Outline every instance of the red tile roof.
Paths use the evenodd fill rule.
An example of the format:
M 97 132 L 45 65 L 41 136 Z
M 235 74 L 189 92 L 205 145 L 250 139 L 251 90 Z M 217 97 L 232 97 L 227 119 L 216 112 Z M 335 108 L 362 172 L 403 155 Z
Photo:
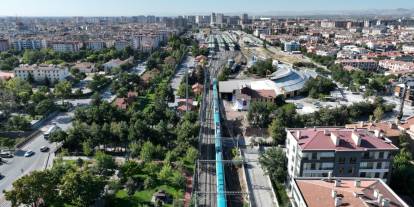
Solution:
M 388 150 L 398 150 L 398 148 L 391 143 L 388 143 L 383 139 L 375 136 L 364 129 L 358 129 L 354 131 L 361 139 L 361 143 L 358 147 L 351 136 L 355 129 L 335 128 L 305 128 L 303 129 L 288 129 L 288 130 L 298 142 L 299 146 L 302 150 L 324 150 L 347 151 L 362 151 L 375 149 L 377 150 L 381 149 Z M 339 139 L 339 143 L 337 147 L 333 142 L 331 138 L 332 133 L 336 135 Z M 300 133 L 300 137 L 298 137 L 298 130 Z
M 374 195 L 374 190 L 383 195 L 383 199 L 389 199 L 390 203 L 389 207 L 408 207 L 408 205 L 400 198 L 383 182 L 379 179 L 365 178 L 358 178 L 360 181 L 360 187 L 355 187 L 355 178 L 340 178 L 341 182 L 340 186 L 336 187 L 334 182 L 327 179 L 324 180 L 320 178 L 296 178 L 295 181 L 298 188 L 308 207 L 334 206 L 335 201 L 332 195 L 332 191 L 337 191 L 337 196 L 342 198 L 342 206 L 362 207 L 373 206 L 378 206 L 378 200 Z M 356 192 L 359 196 L 354 196 Z

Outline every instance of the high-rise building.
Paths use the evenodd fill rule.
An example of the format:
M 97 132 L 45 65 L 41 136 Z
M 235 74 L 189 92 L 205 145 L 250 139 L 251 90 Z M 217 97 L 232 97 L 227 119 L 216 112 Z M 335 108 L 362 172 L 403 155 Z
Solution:
M 7 39 L 0 39 L 0 52 L 5 51 L 7 51 L 9 48 L 9 43 Z

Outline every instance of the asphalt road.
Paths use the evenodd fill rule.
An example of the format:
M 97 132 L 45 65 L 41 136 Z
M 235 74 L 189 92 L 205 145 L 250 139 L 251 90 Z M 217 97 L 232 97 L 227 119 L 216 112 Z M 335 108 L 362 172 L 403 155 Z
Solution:
M 54 151 L 56 148 L 56 143 L 50 143 L 44 139 L 44 133 L 55 123 L 64 130 L 66 130 L 71 126 L 71 122 L 73 114 L 69 113 L 60 114 L 50 121 L 41 129 L 42 133 L 32 139 L 31 141 L 21 148 L 16 150 L 13 158 L 7 159 L 3 159 L 7 162 L 0 166 L 0 172 L 4 176 L 0 181 L 0 206 L 8 207 L 12 205 L 4 199 L 3 190 L 11 190 L 13 182 L 24 175 L 37 170 L 41 170 L 45 169 L 49 157 L 49 153 Z M 25 152 L 29 150 L 36 152 L 30 157 L 24 157 Z M 50 148 L 49 152 L 44 152 L 40 152 L 40 148 L 43 146 L 47 146 Z
M 272 186 L 270 185 L 270 181 L 268 177 L 263 170 L 260 165 L 257 161 L 259 158 L 259 152 L 252 152 L 249 150 L 243 149 L 244 158 L 247 160 L 255 160 L 245 165 L 246 171 L 246 175 L 248 187 L 250 191 L 250 201 L 253 207 L 260 207 L 264 206 L 271 207 L 276 207 L 275 200 L 274 196 L 272 192 Z

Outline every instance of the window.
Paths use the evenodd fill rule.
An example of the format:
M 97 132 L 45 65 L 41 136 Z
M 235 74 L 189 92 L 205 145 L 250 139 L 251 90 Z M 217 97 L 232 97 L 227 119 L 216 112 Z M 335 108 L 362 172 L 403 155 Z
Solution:
M 350 160 L 350 164 L 355 164 L 357 162 L 357 158 L 355 157 L 351 157 Z
M 340 167 L 338 171 L 339 175 L 343 175 L 344 172 L 344 168 L 342 167 Z
M 383 175 L 383 179 L 388 179 L 388 172 L 385 172 Z
M 341 157 L 338 159 L 339 164 L 345 164 L 345 158 Z
M 375 178 L 379 178 L 380 177 L 380 173 L 376 172 L 378 173 L 375 173 Z
M 378 162 L 377 165 L 377 169 L 382 169 L 383 165 L 382 166 L 382 162 Z
M 366 172 L 361 172 L 360 175 L 360 177 L 366 177 Z
M 348 174 L 353 174 L 354 172 L 354 168 L 349 168 L 348 170 Z
M 311 170 L 315 170 L 316 168 L 316 163 L 311 163 Z
M 384 152 L 380 152 L 379 155 L 379 159 L 383 159 L 384 158 L 385 160 Z
M 317 159 L 317 154 L 318 153 L 314 152 L 312 154 L 312 159 Z

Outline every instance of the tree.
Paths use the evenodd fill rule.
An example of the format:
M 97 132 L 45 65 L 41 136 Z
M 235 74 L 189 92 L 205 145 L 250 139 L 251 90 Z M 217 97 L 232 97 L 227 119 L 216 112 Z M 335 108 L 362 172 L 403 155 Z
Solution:
M 193 148 L 195 147 L 190 147 L 186 152 L 185 160 L 190 163 L 194 163 L 198 156 L 198 152 L 197 149 Z
M 270 116 L 274 109 L 276 108 L 275 104 L 267 102 L 252 102 L 249 108 L 247 117 L 251 125 L 255 127 L 266 128 L 270 122 L 271 120 Z
M 274 147 L 269 149 L 259 157 L 259 162 L 264 169 L 267 174 L 269 175 L 272 180 L 279 183 L 283 183 L 286 178 L 287 173 L 286 170 L 286 162 L 284 153 L 282 149 L 280 148 Z
M 62 105 L 63 103 L 63 99 L 70 97 L 70 96 L 72 92 L 72 84 L 68 81 L 64 80 L 62 81 L 61 81 L 57 84 L 56 84 L 54 88 L 54 92 L 55 96 L 61 98 L 62 100 Z
M 141 160 L 145 161 L 143 162 L 147 162 L 151 161 L 154 155 L 155 151 L 155 146 L 149 141 L 148 141 L 144 143 L 141 149 L 140 156 Z
M 269 133 L 273 140 L 274 144 L 278 145 L 279 144 L 284 144 L 286 136 L 286 132 L 285 129 L 286 127 L 280 119 L 276 118 L 277 119 L 274 119 L 268 129 Z
M 167 164 L 164 164 L 161 170 L 158 175 L 159 180 L 164 181 L 169 179 L 173 173 L 173 171 L 171 165 Z
M 17 180 L 13 184 L 13 189 L 9 191 L 5 191 L 5 196 L 8 201 L 11 201 L 13 207 L 24 205 L 29 205 L 35 207 L 39 206 L 40 202 L 43 201 L 44 204 L 50 204 L 54 202 L 57 198 L 58 193 L 56 189 L 57 182 L 53 179 L 50 171 L 46 170 L 47 171 L 35 171 L 28 175 L 26 175 Z
M 100 174 L 105 175 L 110 175 L 116 167 L 116 165 L 115 160 L 111 157 L 113 156 L 108 155 L 101 151 L 97 151 L 94 158 L 96 161 L 96 167 L 98 171 Z
M 98 106 L 102 103 L 102 99 L 100 93 L 98 92 L 96 92 L 92 95 L 90 104 L 94 106 Z
M 384 113 L 383 108 L 380 106 L 379 106 L 375 109 L 374 114 L 374 116 L 376 121 L 380 121 L 383 117 Z
M 36 107 L 35 106 L 35 111 L 37 115 L 45 115 L 49 112 L 54 110 L 55 106 L 54 102 L 50 99 L 46 99 L 38 103 Z
M 95 176 L 88 171 L 83 171 L 77 170 L 79 171 L 69 172 L 64 175 L 62 179 L 62 183 L 60 189 L 62 197 L 67 204 L 78 207 L 82 207 L 89 206 L 97 199 L 102 196 L 104 190 L 105 182 L 103 177 Z
M 128 178 L 125 184 L 125 189 L 126 187 L 127 193 L 130 197 L 131 196 L 133 195 L 136 189 L 136 184 L 134 180 L 133 181 L 132 177 L 128 177 Z

